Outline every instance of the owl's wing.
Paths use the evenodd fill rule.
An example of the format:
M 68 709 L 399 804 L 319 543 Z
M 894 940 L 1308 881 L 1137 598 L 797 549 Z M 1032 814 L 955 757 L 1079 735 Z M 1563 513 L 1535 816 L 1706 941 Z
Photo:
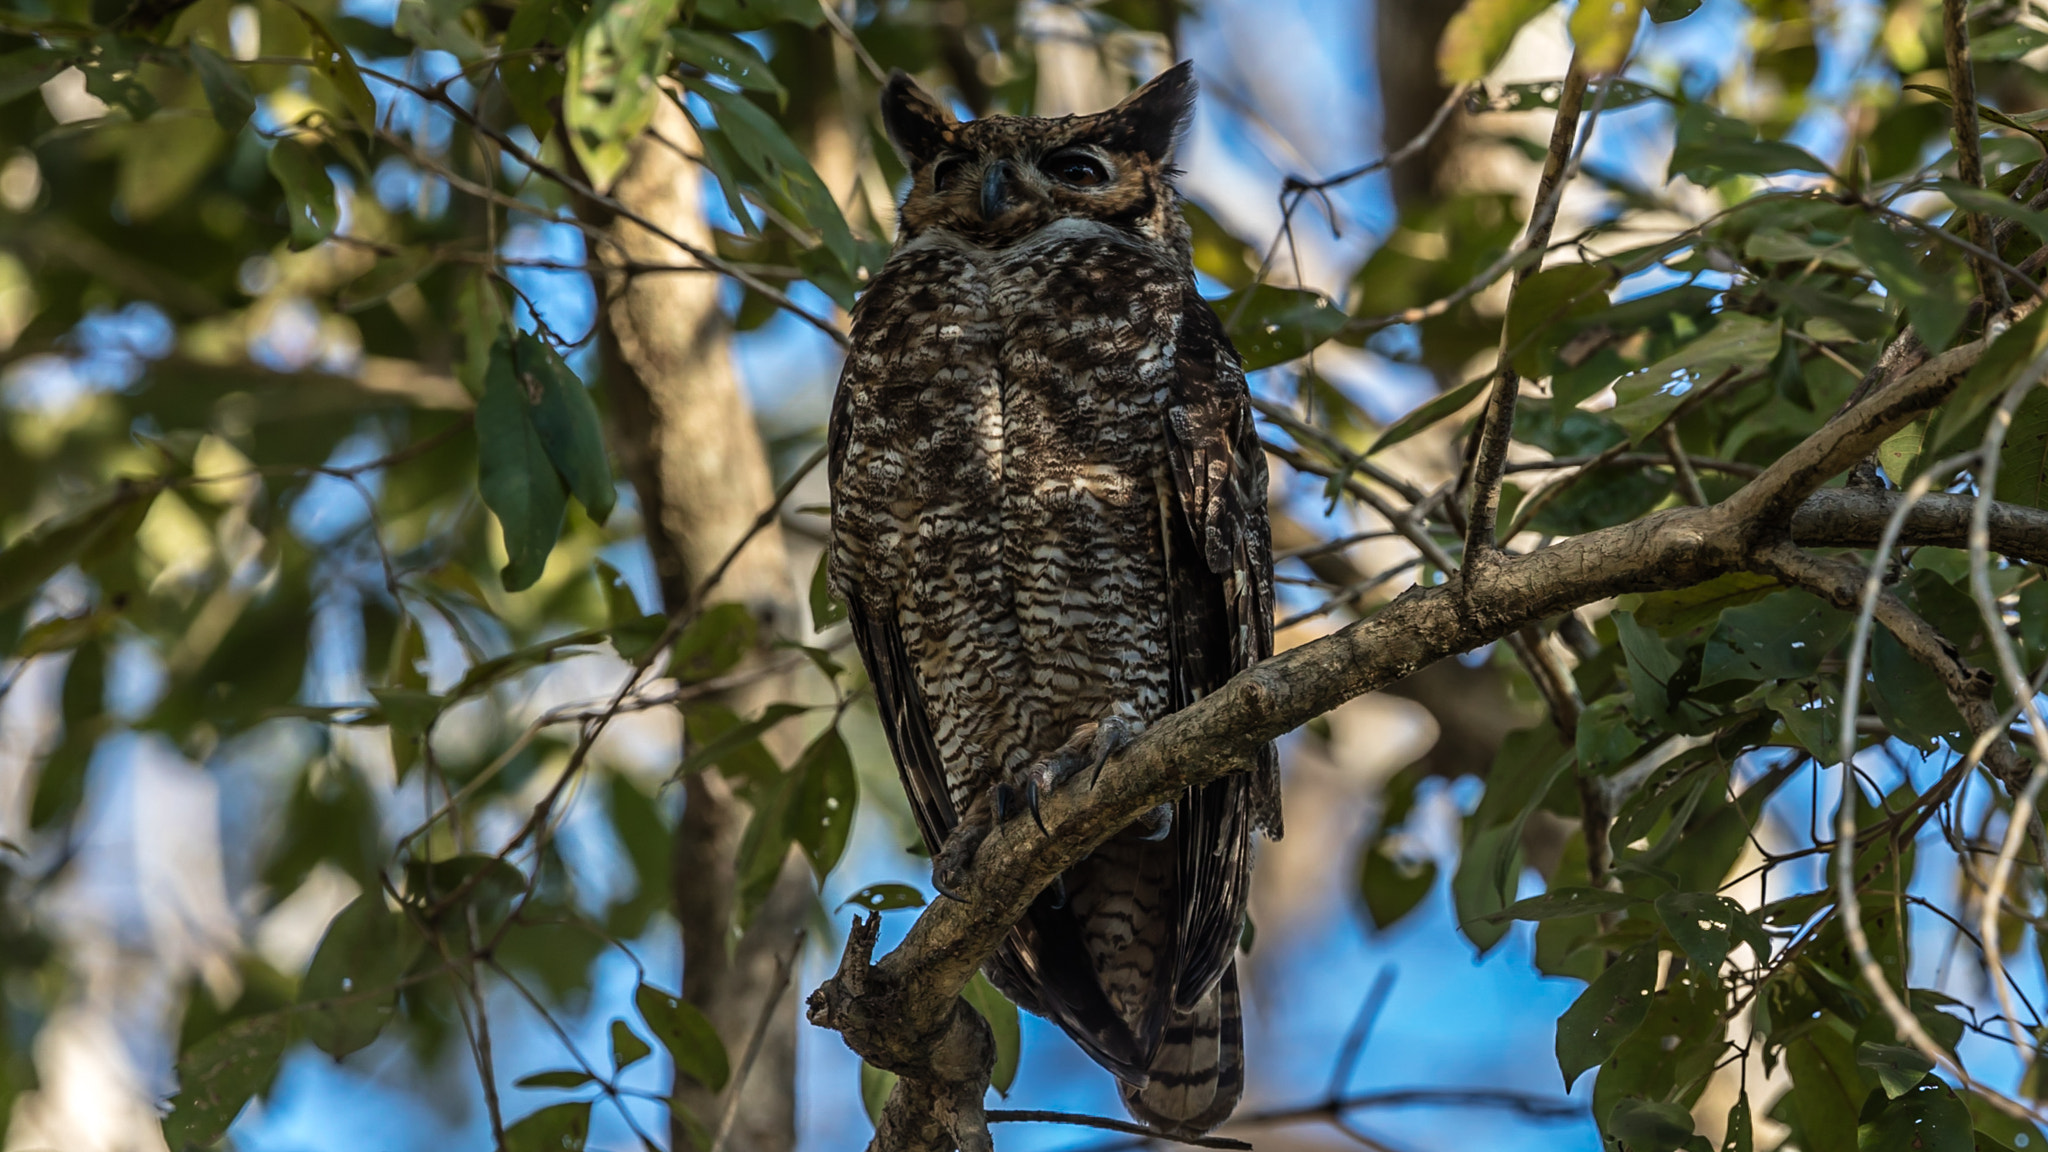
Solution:
M 930 726 L 929 716 L 895 613 L 874 610 L 860 585 L 859 567 L 835 532 L 832 561 L 832 579 L 847 605 L 852 636 L 874 691 L 879 715 L 912 806 L 913 815 L 930 851 L 936 853 L 959 818 L 950 799 L 943 763 Z M 850 426 L 848 403 L 855 389 L 845 380 L 836 391 L 830 418 L 828 476 L 830 491 L 840 493 Z M 856 370 L 850 360 L 847 372 Z
M 1172 600 L 1175 707 L 1182 707 L 1219 688 L 1238 672 L 1271 655 L 1273 645 L 1270 529 L 1266 508 L 1267 472 L 1241 364 L 1216 314 L 1189 288 L 1178 346 L 1174 395 L 1166 415 L 1173 494 L 1166 529 L 1169 589 Z M 1181 806 L 1176 831 L 1180 846 L 1181 942 L 1177 1005 L 1189 1009 L 1212 986 L 1233 957 L 1249 893 L 1251 828 L 1277 839 L 1282 831 L 1275 748 L 1267 744 L 1252 769 L 1196 788 Z

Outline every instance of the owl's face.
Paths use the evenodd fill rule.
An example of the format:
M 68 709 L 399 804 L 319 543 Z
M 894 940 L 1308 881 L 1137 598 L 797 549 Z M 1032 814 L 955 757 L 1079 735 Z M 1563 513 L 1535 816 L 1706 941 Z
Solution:
M 1114 108 L 1094 115 L 1053 118 L 994 116 L 962 123 L 904 73 L 895 73 L 882 93 L 882 109 L 889 136 L 912 173 L 912 183 L 901 208 L 897 245 L 938 230 L 985 247 L 1000 247 L 1064 219 L 1093 220 L 1155 244 L 1178 247 L 1186 235 L 1173 182 L 1173 147 L 1189 116 L 1196 87 L 1185 61 L 1144 86 Z

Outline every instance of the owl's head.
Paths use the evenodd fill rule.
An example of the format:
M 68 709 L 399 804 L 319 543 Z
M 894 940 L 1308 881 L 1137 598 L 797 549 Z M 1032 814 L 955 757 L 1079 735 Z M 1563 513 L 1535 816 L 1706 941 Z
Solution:
M 1137 90 L 1113 109 L 1090 115 L 1047 118 L 998 115 L 961 123 L 903 72 L 894 73 L 882 94 L 883 119 L 891 139 L 913 177 L 900 212 L 899 245 L 931 230 L 943 230 L 984 246 L 1004 245 L 1061 219 L 1087 218 L 1131 233 L 1135 239 L 1176 247 L 1185 242 L 1185 228 L 1173 184 L 1175 144 L 1191 113 L 1196 88 L 1189 63 L 1182 62 Z

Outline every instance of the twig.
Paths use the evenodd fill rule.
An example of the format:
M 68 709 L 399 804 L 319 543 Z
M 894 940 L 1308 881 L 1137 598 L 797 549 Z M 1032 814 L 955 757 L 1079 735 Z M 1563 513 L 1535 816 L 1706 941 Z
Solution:
M 1508 357 L 1509 328 L 1503 326 L 1501 348 L 1486 409 L 1482 417 L 1472 466 L 1463 562 L 1467 569 L 1498 551 L 1494 531 L 1520 379 Z M 1575 52 L 1566 76 L 1553 124 L 1550 142 L 1523 247 L 1537 253 L 1547 245 L 1567 177 L 1587 81 Z M 1516 294 L 1538 265 L 1534 262 L 1516 268 L 1510 279 L 1510 311 Z
M 1092 1128 L 1201 1148 L 1249 1150 L 1254 1146 L 1245 1141 L 1219 1136 L 1180 1136 L 1159 1131 L 1137 1123 L 1111 1118 L 1044 1110 L 990 1110 L 985 1113 L 988 1122 L 1030 1122 L 1055 1123 Z
M 805 929 L 798 928 L 788 956 L 778 966 L 776 981 L 764 999 L 742 1059 L 727 1088 L 727 1098 L 717 1127 L 709 1146 L 709 1152 L 721 1152 L 737 1118 L 744 1086 L 758 1058 L 777 1005 L 788 986 L 807 934 Z
M 1701 484 L 1699 477 L 1684 449 L 1674 425 L 1667 422 L 1659 432 L 1679 482 L 1680 490 L 1693 505 L 1703 507 L 1710 503 Z
M 1967 27 L 1967 0 L 1943 0 L 1945 60 L 1950 82 L 1954 131 L 1957 143 L 1958 173 L 1962 181 L 1981 190 L 1985 185 L 1979 137 L 1974 78 Z M 1971 261 L 1980 295 L 2000 312 L 2011 307 L 2011 297 L 2003 279 L 1985 258 L 1972 254 Z M 1989 252 L 1992 242 L 1982 213 L 1966 213 L 1966 224 L 1973 244 Z

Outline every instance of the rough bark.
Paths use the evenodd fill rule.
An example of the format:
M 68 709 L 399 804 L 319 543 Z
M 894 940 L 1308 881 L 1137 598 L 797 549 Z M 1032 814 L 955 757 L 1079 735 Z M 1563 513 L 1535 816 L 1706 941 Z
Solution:
M 638 494 L 665 607 L 679 612 L 774 497 L 768 457 L 729 355 L 730 322 L 719 307 L 720 277 L 698 273 L 626 273 L 628 266 L 688 263 L 671 243 L 625 218 L 587 209 L 586 216 L 606 229 L 592 255 L 610 270 L 600 280 L 600 340 L 615 425 L 613 443 Z M 716 773 L 687 777 L 671 862 L 671 893 L 684 944 L 683 994 L 709 1017 L 735 1059 L 744 1049 L 768 998 L 780 987 L 779 967 L 808 901 L 808 878 L 793 862 L 748 930 L 732 942 L 735 854 L 751 810 Z M 695 151 L 692 129 L 672 103 L 663 102 L 649 131 L 634 145 L 632 159 L 610 192 L 622 205 L 676 237 L 707 250 L 714 246 L 701 201 L 701 174 L 684 155 Z M 794 1147 L 795 998 L 787 995 L 774 1011 L 759 1055 L 741 1087 L 741 1107 L 725 1147 L 778 1152 Z M 745 601 L 762 621 L 764 636 L 795 625 L 797 605 L 780 530 L 771 524 L 740 552 L 708 599 Z M 715 1125 L 727 1102 L 685 1077 L 677 1077 L 676 1101 L 707 1128 Z M 771 679 L 726 702 L 741 712 L 786 693 L 787 684 Z M 672 1147 L 692 1146 L 679 1120 L 671 1132 Z

